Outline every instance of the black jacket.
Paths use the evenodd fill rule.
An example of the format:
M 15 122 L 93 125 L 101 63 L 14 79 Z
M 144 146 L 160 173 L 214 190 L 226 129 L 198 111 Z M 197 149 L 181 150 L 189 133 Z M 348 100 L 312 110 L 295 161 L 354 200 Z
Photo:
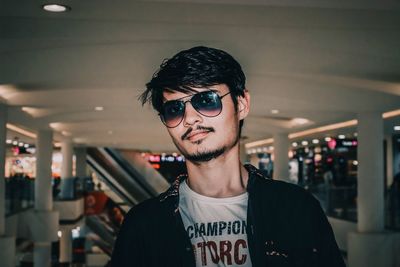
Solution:
M 254 167 L 250 165 L 246 165 L 249 175 L 247 189 L 249 196 L 247 223 L 247 230 L 249 250 L 253 267 L 284 267 L 288 266 L 299 267 L 341 267 L 345 265 L 337 245 L 330 225 L 317 200 L 303 189 L 295 185 L 266 178 Z M 186 232 L 178 209 L 179 197 L 179 184 L 185 178 L 181 175 L 170 189 L 155 198 L 145 201 L 131 209 L 127 215 L 116 241 L 111 261 L 113 267 L 195 267 L 195 260 L 191 243 Z

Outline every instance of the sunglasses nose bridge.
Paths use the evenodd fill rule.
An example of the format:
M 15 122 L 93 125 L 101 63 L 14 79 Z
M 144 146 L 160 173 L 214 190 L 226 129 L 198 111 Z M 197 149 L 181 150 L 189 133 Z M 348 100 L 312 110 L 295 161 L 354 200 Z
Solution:
M 195 109 L 191 101 L 191 99 L 184 101 L 183 102 L 184 106 L 183 117 L 183 121 L 184 125 L 192 125 L 196 123 L 197 122 L 202 120 L 201 114 Z M 189 101 L 190 105 L 186 105 Z

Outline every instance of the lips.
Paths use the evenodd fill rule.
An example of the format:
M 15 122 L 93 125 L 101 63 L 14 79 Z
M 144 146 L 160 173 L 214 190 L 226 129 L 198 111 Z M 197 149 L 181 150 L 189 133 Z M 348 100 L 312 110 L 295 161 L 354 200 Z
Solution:
M 192 141 L 196 141 L 203 138 L 209 134 L 207 133 L 211 132 L 207 130 L 203 130 L 201 131 L 192 131 L 186 138 L 187 140 Z
M 214 128 L 210 127 L 207 127 L 199 125 L 195 128 L 192 128 L 192 127 L 188 129 L 187 130 L 181 137 L 182 142 L 183 141 L 185 140 L 194 141 L 194 139 L 198 140 L 204 137 L 210 132 L 215 132 Z

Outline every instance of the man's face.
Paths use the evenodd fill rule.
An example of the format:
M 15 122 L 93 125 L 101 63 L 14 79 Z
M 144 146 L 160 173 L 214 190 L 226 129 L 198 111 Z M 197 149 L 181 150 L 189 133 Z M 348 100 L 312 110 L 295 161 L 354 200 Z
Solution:
M 233 148 L 238 143 L 239 137 L 239 121 L 247 115 L 248 111 L 249 98 L 247 92 L 245 98 L 239 97 L 238 102 L 238 109 L 236 110 L 231 95 L 221 98 L 222 105 L 222 109 L 220 114 L 214 117 L 208 117 L 204 116 L 195 110 L 190 102 L 186 102 L 184 116 L 180 124 L 174 128 L 167 128 L 169 133 L 178 149 L 189 161 L 198 162 L 208 161 L 221 155 Z M 185 102 L 191 99 L 191 95 L 195 94 L 195 92 L 187 94 L 180 92 L 163 92 L 164 102 L 183 98 Z M 229 92 L 229 88 L 224 84 L 210 86 L 209 88 L 191 88 L 197 92 L 213 90 L 221 97 Z

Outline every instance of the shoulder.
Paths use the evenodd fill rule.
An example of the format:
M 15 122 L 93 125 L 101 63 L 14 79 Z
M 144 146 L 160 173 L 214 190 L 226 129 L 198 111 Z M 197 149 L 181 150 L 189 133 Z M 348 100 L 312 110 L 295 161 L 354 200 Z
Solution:
M 289 197 L 292 199 L 294 198 L 299 200 L 304 199 L 304 201 L 312 201 L 314 199 L 310 193 L 303 188 L 295 184 L 279 180 L 274 180 L 263 175 L 264 174 L 252 165 L 245 165 L 245 166 L 249 173 L 250 177 L 250 181 L 249 181 L 251 189 L 258 193 L 262 193 L 264 195 L 275 196 L 281 196 L 285 198 Z
M 131 208 L 127 214 L 126 215 L 124 221 L 124 223 L 133 223 L 140 224 L 143 220 L 147 221 L 153 217 L 155 217 L 162 211 L 163 207 L 162 203 L 160 201 L 160 197 L 155 197 L 144 201 Z
M 263 206 L 276 207 L 281 210 L 284 209 L 287 211 L 292 211 L 308 209 L 314 210 L 316 209 L 320 209 L 320 205 L 318 200 L 313 195 L 303 188 L 295 184 L 279 180 L 275 180 L 266 177 L 256 168 L 250 165 L 246 167 L 250 173 L 251 179 L 248 190 L 257 203 L 261 202 Z
M 255 182 L 255 192 L 263 197 L 266 197 L 279 202 L 283 205 L 286 203 L 293 207 L 299 206 L 306 207 L 312 207 L 319 206 L 319 201 L 309 192 L 302 187 L 288 182 L 277 180 L 267 179 L 263 180 L 259 179 L 259 180 Z

